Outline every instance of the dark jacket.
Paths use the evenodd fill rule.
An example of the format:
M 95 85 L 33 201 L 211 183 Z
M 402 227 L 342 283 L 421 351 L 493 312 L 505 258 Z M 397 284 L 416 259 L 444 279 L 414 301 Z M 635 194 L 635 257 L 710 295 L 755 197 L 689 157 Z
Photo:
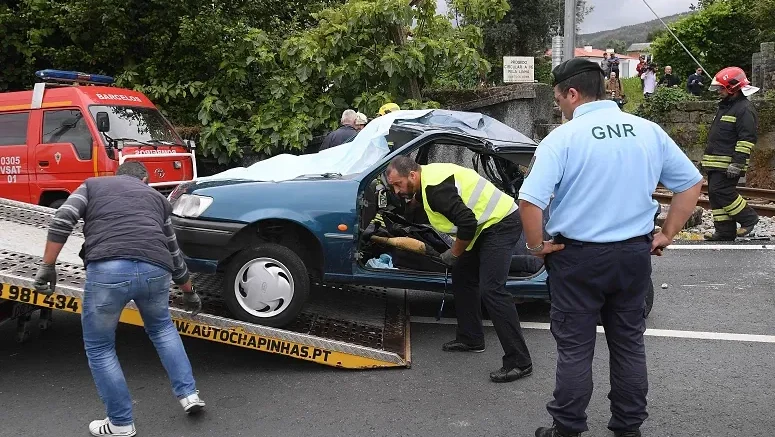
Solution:
M 680 84 L 680 80 L 675 76 L 671 74 L 666 74 L 664 75 L 663 75 L 658 84 L 660 85 L 664 85 L 670 87 Z
M 750 155 L 757 141 L 758 116 L 755 107 L 745 96 L 740 93 L 738 95 L 729 97 L 721 101 L 715 118 L 710 128 L 708 136 L 708 143 L 702 161 L 702 166 L 707 170 L 725 170 L 731 162 L 743 164 L 743 171 L 747 170 Z
M 336 130 L 331 132 L 325 137 L 319 150 L 323 150 L 343 144 L 348 142 L 352 140 L 358 133 L 354 127 L 347 125 L 343 125 Z
M 704 76 L 694 73 L 688 77 L 687 82 L 687 90 L 691 93 L 698 96 L 702 93 L 703 89 L 705 88 L 703 84 L 704 80 Z
M 120 176 L 96 177 L 87 179 L 67 200 L 57 211 L 49 227 L 48 240 L 64 244 L 79 219 L 83 218 L 84 243 L 81 256 L 85 266 L 90 262 L 113 259 L 132 259 L 157 265 L 172 273 L 172 278 L 177 285 L 185 283 L 189 276 L 185 262 L 178 246 L 170 218 L 172 207 L 162 194 L 135 177 L 124 175 Z

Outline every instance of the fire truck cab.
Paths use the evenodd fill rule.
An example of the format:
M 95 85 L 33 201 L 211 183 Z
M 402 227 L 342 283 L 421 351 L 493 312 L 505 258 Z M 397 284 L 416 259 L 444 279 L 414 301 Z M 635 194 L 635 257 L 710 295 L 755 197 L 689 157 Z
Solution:
M 0 197 L 23 202 L 56 208 L 88 177 L 113 175 L 120 164 L 127 160 L 142 161 L 149 173 L 149 184 L 166 195 L 179 184 L 197 178 L 196 161 L 192 145 L 183 141 L 169 122 L 146 96 L 136 91 L 112 87 L 113 77 L 58 70 L 42 70 L 35 73 L 41 81 L 36 83 L 33 90 L 0 93 Z

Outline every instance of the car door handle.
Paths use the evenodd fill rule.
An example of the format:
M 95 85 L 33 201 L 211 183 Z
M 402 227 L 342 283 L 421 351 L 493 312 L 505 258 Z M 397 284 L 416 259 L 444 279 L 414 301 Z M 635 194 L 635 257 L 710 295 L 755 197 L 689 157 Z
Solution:
M 49 162 L 47 161 L 39 161 L 39 165 L 42 167 L 46 167 L 49 166 Z

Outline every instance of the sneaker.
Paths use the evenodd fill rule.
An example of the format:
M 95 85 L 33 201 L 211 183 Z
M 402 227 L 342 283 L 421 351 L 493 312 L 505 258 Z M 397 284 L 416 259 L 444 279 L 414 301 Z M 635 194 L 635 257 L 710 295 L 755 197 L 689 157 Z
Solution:
M 533 368 L 532 364 L 527 367 L 523 369 L 502 367 L 500 370 L 490 373 L 490 377 L 491 381 L 496 382 L 511 382 L 529 376 L 533 373 Z
M 642 437 L 640 430 L 637 430 L 633 431 L 618 431 L 614 433 L 615 437 Z
M 205 402 L 200 399 L 198 395 L 199 391 L 197 389 L 196 393 L 190 395 L 186 397 L 179 399 L 179 401 L 184 410 L 188 414 L 193 414 L 198 412 L 205 407 Z
M 454 340 L 443 344 L 442 350 L 448 352 L 471 352 L 480 353 L 485 351 L 485 344 L 477 345 L 469 345 L 460 341 Z
M 89 426 L 90 433 L 94 436 L 136 436 L 136 430 L 134 424 L 119 426 L 112 424 L 108 417 L 104 419 L 92 421 Z
M 537 429 L 535 433 L 535 437 L 580 437 L 582 433 L 576 433 L 563 431 L 557 428 L 555 424 L 551 427 L 542 427 Z

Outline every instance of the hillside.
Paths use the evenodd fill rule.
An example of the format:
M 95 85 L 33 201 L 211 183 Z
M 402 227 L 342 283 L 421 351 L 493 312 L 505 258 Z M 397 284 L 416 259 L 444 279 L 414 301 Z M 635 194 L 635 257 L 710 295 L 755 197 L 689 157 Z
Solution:
M 603 31 L 582 35 L 578 35 L 578 42 L 577 46 L 591 45 L 595 48 L 602 48 L 607 43 L 612 40 L 619 40 L 624 42 L 628 46 L 633 43 L 650 42 L 647 40 L 650 33 L 657 30 L 664 29 L 659 20 L 655 19 L 650 21 L 638 24 L 626 26 L 615 29 Z M 688 12 L 664 17 L 661 18 L 667 24 L 671 23 L 691 13 L 692 12 Z

